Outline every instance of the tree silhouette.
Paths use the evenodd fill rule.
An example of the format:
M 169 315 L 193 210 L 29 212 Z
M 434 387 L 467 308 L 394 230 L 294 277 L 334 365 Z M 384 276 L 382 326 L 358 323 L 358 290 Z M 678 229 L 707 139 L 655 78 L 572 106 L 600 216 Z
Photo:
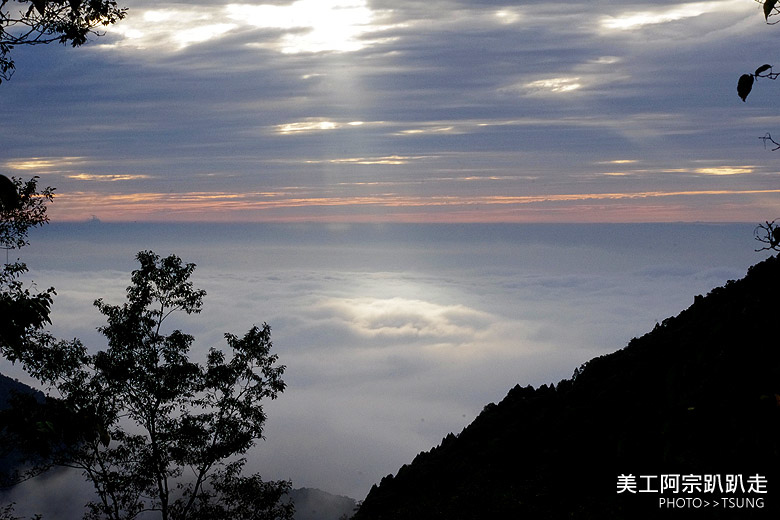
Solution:
M 754 230 L 754 237 L 756 240 L 764 245 L 755 251 L 773 250 L 780 251 L 780 227 L 776 223 L 777 219 L 770 222 L 767 221 L 763 224 L 758 225 Z
M 768 20 L 772 17 L 780 15 L 780 9 L 776 5 L 778 0 L 766 0 L 762 1 L 760 0 L 756 0 L 758 3 L 763 4 L 763 12 L 766 20 L 768 24 L 776 24 L 780 20 L 776 20 L 771 22 Z
M 0 0 L 0 82 L 10 79 L 15 70 L 15 64 L 10 55 L 12 50 L 17 46 L 46 44 L 54 42 L 68 43 L 75 47 L 86 43 L 90 35 L 98 35 L 97 29 L 102 26 L 107 26 L 115 23 L 126 16 L 126 9 L 118 7 L 115 0 Z
M 28 270 L 26 264 L 18 260 L 10 263 L 7 258 L 0 273 L 0 353 L 12 361 L 20 360 L 30 345 L 36 342 L 49 318 L 54 289 L 50 288 L 42 292 L 36 292 L 22 282 L 21 278 Z M 26 182 L 16 178 L 10 179 L 0 175 L 0 202 L 0 248 L 6 250 L 6 256 L 12 251 L 28 245 L 28 233 L 30 229 L 40 226 L 48 222 L 47 204 L 53 200 L 54 189 L 50 187 L 39 189 L 36 176 Z
M 747 97 L 752 90 L 755 81 L 759 78 L 766 78 L 774 80 L 780 75 L 780 73 L 776 73 L 772 71 L 772 66 L 769 64 L 764 64 L 756 69 L 755 73 L 741 75 L 738 81 L 737 88 L 738 96 L 745 102 Z
M 18 208 L 20 204 L 20 197 L 17 188 L 13 181 L 3 175 L 0 175 L 0 211 L 10 211 Z
M 277 364 L 277 356 L 271 353 L 270 326 L 253 327 L 241 337 L 226 333 L 227 350 L 211 349 L 200 363 L 191 359 L 192 335 L 166 328 L 173 313 L 198 314 L 206 292 L 194 288 L 190 278 L 195 266 L 183 263 L 175 254 L 162 259 L 149 250 L 136 255 L 141 267 L 133 272 L 124 305 L 112 305 L 98 299 L 94 304 L 108 321 L 99 331 L 107 338 L 108 348 L 93 354 L 78 340 L 58 341 L 46 331 L 55 289 L 37 292 L 20 280 L 28 267 L 20 261 L 6 262 L 0 274 L 0 355 L 21 366 L 53 394 L 42 402 L 31 395 L 16 395 L 9 409 L 0 412 L 0 456 L 12 452 L 23 465 L 3 486 L 34 477 L 55 466 L 77 468 L 94 487 L 97 499 L 87 504 L 86 519 L 129 519 L 155 511 L 164 520 L 238 519 L 285 520 L 291 518 L 294 506 L 282 500 L 291 487 L 289 482 L 264 482 L 259 475 L 242 476 L 243 456 L 262 436 L 266 418 L 261 400 L 274 398 L 286 388 L 282 378 L 285 367 Z M 26 182 L 1 177 L 0 243 L 8 252 L 28 245 L 28 231 L 47 222 L 46 207 L 53 197 L 53 188 L 38 189 L 37 176 Z M 0 508 L 0 518 L 12 518 L 12 507 Z
M 772 80 L 776 80 L 780 74 L 773 72 L 771 64 L 764 64 L 759 67 L 752 73 L 745 73 L 740 76 L 737 83 L 737 93 L 744 103 L 758 78 L 767 78 Z M 766 23 L 770 25 L 778 24 L 780 19 L 774 19 L 780 15 L 780 8 L 777 4 L 778 0 L 756 0 L 762 7 Z M 772 151 L 780 150 L 780 142 L 777 142 L 768 131 L 764 136 L 758 138 L 764 141 L 765 148 L 768 144 L 773 146 Z
M 173 313 L 199 314 L 205 291 L 194 288 L 190 278 L 195 267 L 172 255 L 163 259 L 149 250 L 136 255 L 141 266 L 132 273 L 125 304 L 112 306 L 101 299 L 94 302 L 108 323 L 98 330 L 107 338 L 108 348 L 92 355 L 79 340 L 42 342 L 21 357 L 26 370 L 59 396 L 37 405 L 32 398 L 17 402 L 4 423 L 7 438 L 15 443 L 35 474 L 54 466 L 77 468 L 93 486 L 98 499 L 87 504 L 86 518 L 120 520 L 154 512 L 162 519 L 290 519 L 294 506 L 280 499 L 290 490 L 290 482 L 264 482 L 259 475 L 242 476 L 243 456 L 262 436 L 266 416 L 260 401 L 275 398 L 285 387 L 282 377 L 285 367 L 277 364 L 277 356 L 271 354 L 270 326 L 253 327 L 242 337 L 225 333 L 228 351 L 210 348 L 203 364 L 191 359 L 192 336 L 166 327 Z
M 738 96 L 745 102 L 752 89 L 755 82 L 760 78 L 776 80 L 780 73 L 773 72 L 771 64 L 763 64 L 751 74 L 742 74 L 738 80 L 737 87 Z M 763 223 L 754 229 L 754 238 L 765 245 L 755 251 L 772 250 L 780 250 L 780 229 L 775 225 L 775 221 Z M 779 23 L 780 19 L 776 20 L 774 18 L 780 16 L 780 9 L 777 5 L 778 0 L 755 0 L 762 5 L 766 23 L 772 25 Z M 764 136 L 758 137 L 763 141 L 765 148 L 770 145 L 772 151 L 780 150 L 780 143 L 772 137 L 771 133 L 767 132 Z

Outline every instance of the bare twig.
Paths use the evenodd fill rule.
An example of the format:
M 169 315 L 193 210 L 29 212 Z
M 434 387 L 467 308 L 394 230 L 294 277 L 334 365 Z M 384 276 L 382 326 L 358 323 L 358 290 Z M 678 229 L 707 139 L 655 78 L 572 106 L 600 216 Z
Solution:
M 780 149 L 780 143 L 774 140 L 769 132 L 768 132 L 764 135 L 766 136 L 759 137 L 759 139 L 763 140 L 765 148 L 767 147 L 767 142 L 772 143 L 770 144 L 774 146 L 775 147 L 770 150 L 772 151 L 776 151 Z
M 754 239 L 765 245 L 754 251 L 758 252 L 766 250 L 773 250 L 780 251 L 780 226 L 776 225 L 777 218 L 771 222 L 767 221 L 763 224 L 758 225 L 754 230 Z

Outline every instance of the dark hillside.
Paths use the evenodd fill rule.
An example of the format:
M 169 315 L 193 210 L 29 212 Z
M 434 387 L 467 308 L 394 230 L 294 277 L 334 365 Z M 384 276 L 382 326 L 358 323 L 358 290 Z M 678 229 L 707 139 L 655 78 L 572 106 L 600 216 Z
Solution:
M 617 352 L 593 359 L 556 386 L 514 387 L 498 405 L 491 404 L 459 435 L 448 435 L 437 448 L 421 454 L 372 489 L 355 518 L 359 520 L 531 518 L 778 518 L 780 491 L 780 335 L 780 259 L 773 257 L 751 268 L 745 278 L 695 298 L 692 306 Z M 628 475 L 636 484 L 636 493 L 617 493 L 618 475 Z M 683 483 L 678 490 L 659 490 L 662 477 L 674 481 Z M 727 480 L 741 478 L 745 491 L 728 489 Z M 661 499 L 676 500 L 677 508 L 660 507 Z M 762 482 L 760 494 L 750 489 L 751 480 Z M 721 481 L 714 491 L 705 488 L 709 481 Z
M 11 396 L 15 393 L 31 394 L 35 395 L 38 400 L 42 401 L 45 398 L 43 393 L 7 376 L 0 374 L 0 410 L 7 408 L 9 405 Z
M 45 398 L 43 393 L 7 376 L 0 374 L 0 489 L 7 484 L 8 479 L 19 466 L 19 459 L 14 449 L 7 441 L 4 435 L 4 422 L 3 411 L 10 407 L 10 403 L 13 396 L 17 394 L 32 395 L 37 401 L 42 402 Z

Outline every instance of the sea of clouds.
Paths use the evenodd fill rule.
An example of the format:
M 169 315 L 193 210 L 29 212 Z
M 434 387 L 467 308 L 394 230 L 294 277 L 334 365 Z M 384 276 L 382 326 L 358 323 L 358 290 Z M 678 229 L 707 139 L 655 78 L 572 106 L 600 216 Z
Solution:
M 224 346 L 223 333 L 243 334 L 254 324 L 269 323 L 279 362 L 286 365 L 287 391 L 267 406 L 266 438 L 249 456 L 251 468 L 271 479 L 292 479 L 294 487 L 313 487 L 362 499 L 373 483 L 468 424 L 487 403 L 500 400 L 513 385 L 556 383 L 589 358 L 614 351 L 693 303 L 693 297 L 740 276 L 767 254 L 753 252 L 752 225 L 404 225 L 386 226 L 102 224 L 54 225 L 33 234 L 33 244 L 20 252 L 39 288 L 56 287 L 52 329 L 59 338 L 79 337 L 93 350 L 106 346 L 97 329 L 104 321 L 91 302 L 97 298 L 121 304 L 137 251 L 149 248 L 162 255 L 174 253 L 198 265 L 192 281 L 208 292 L 202 314 L 176 317 L 171 324 L 196 336 L 195 356 L 201 356 L 210 346 Z M 0 371 L 29 382 L 18 368 L 0 360 Z

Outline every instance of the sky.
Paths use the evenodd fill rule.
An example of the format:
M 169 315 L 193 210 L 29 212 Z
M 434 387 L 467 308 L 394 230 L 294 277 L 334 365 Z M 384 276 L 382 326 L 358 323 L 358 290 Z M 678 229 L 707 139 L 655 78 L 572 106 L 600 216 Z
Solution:
M 568 2 L 298 0 L 245 4 L 128 0 L 128 17 L 84 47 L 42 46 L 14 49 L 17 73 L 0 87 L 0 173 L 20 177 L 36 176 L 57 189 L 49 226 L 33 232 L 31 245 L 19 252 L 38 287 L 56 287 L 52 329 L 59 338 L 79 337 L 94 350 L 105 345 L 95 328 L 102 324 L 92 300 L 121 303 L 137 251 L 150 249 L 198 264 L 193 281 L 208 292 L 203 313 L 180 324 L 197 338 L 196 353 L 223 344 L 223 332 L 241 333 L 267 320 L 281 364 L 288 365 L 286 393 L 267 407 L 266 439 L 250 457 L 250 470 L 361 500 L 375 482 L 470 423 L 487 403 L 499 401 L 513 385 L 556 383 L 593 356 L 615 351 L 693 303 L 693 297 L 743 275 L 763 255 L 754 253 L 753 226 L 780 216 L 779 152 L 767 151 L 759 137 L 780 130 L 776 83 L 760 78 L 745 104 L 736 96 L 737 77 L 773 59 L 769 49 L 780 28 L 765 25 L 760 5 L 750 0 L 698 2 L 573 0 Z M 75 479 L 56 476 L 15 492 L 18 503 L 59 490 L 64 503 L 71 503 Z M 0 359 L 0 371 L 24 379 L 19 370 Z
M 589 0 L 568 2 L 303 0 L 242 3 L 127 0 L 128 17 L 80 49 L 54 45 L 14 49 L 17 73 L 0 87 L 1 133 L 0 168 L 6 175 L 39 175 L 60 194 L 50 214 L 61 221 L 82 221 L 94 217 L 107 221 L 338 222 L 579 222 L 758 221 L 774 217 L 780 204 L 776 153 L 766 150 L 759 137 L 780 129 L 780 116 L 774 102 L 778 85 L 760 79 L 746 104 L 736 96 L 736 79 L 774 57 L 767 50 L 780 29 L 764 23 L 760 4 L 747 0 L 699 2 L 653 1 L 622 3 Z

